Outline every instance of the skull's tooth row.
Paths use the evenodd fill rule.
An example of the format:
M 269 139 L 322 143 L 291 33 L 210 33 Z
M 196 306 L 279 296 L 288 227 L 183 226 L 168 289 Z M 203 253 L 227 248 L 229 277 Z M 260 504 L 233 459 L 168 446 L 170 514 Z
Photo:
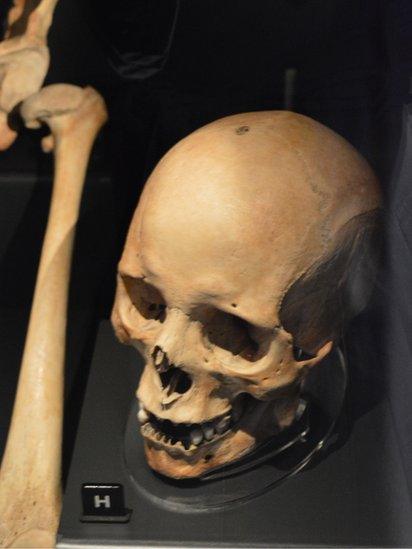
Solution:
M 226 433 L 233 425 L 238 418 L 233 414 L 227 414 L 211 421 L 205 422 L 201 424 L 178 424 L 174 423 L 169 420 L 163 420 L 148 412 L 141 406 L 138 415 L 139 422 L 142 424 L 142 430 L 144 435 L 153 437 L 160 442 L 169 444 L 176 447 L 183 446 L 186 450 L 194 446 L 198 446 L 204 442 L 208 442 Z M 181 429 L 184 433 L 176 433 L 176 429 Z M 164 432 L 172 430 L 172 433 Z
M 193 444 L 188 448 L 184 445 L 182 441 L 178 440 L 173 440 L 158 431 L 148 422 L 142 426 L 142 433 L 146 436 L 164 444 L 172 446 L 176 449 L 184 450 L 185 449 L 193 450 L 196 448 Z

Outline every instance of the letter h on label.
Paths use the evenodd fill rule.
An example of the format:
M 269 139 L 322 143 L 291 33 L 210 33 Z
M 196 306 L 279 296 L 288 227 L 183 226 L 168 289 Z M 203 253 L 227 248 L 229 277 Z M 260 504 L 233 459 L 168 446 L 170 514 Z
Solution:
M 95 508 L 99 508 L 100 506 L 104 505 L 105 508 L 110 508 L 111 506 L 111 500 L 109 495 L 106 495 L 102 497 L 98 495 L 95 495 L 94 498 L 94 506 Z

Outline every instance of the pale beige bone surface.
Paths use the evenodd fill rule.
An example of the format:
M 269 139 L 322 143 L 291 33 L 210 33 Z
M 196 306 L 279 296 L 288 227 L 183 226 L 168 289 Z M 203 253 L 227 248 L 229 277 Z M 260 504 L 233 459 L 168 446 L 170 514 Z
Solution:
M 0 43 L 0 150 L 6 150 L 12 143 L 18 134 L 7 125 L 7 114 L 19 103 L 36 92 L 41 88 L 49 66 L 49 54 L 47 46 L 47 34 L 52 22 L 53 13 L 58 0 L 15 0 L 8 16 L 8 26 L 4 41 Z
M 297 406 L 301 384 L 308 369 L 319 363 L 337 341 L 346 322 L 362 304 L 354 303 L 350 293 L 364 283 L 375 229 L 375 214 L 381 200 L 375 176 L 365 161 L 344 139 L 320 124 L 302 115 L 284 112 L 244 113 L 217 121 L 191 134 L 167 153 L 150 176 L 133 219 L 119 268 L 117 295 L 112 317 L 118 338 L 137 347 L 147 361 L 137 393 L 142 408 L 139 414 L 148 462 L 155 470 L 172 477 L 193 477 L 238 458 L 292 422 Z M 367 286 L 374 277 L 370 271 Z
M 55 163 L 53 191 L 47 227 L 41 255 L 10 430 L 0 472 L 0 546 L 5 547 L 54 547 L 61 505 L 60 483 L 64 362 L 67 300 L 72 247 L 83 185 L 90 152 L 97 134 L 107 117 L 104 101 L 94 89 L 61 84 L 49 86 L 25 101 L 20 111 L 27 125 L 32 127 L 39 123 L 46 123 L 51 129 L 54 147 Z
M 6 39 L 25 34 L 35 39 L 42 41 L 46 40 L 48 31 L 52 23 L 54 10 L 59 0 L 14 0 L 13 4 L 8 13 L 7 28 L 5 35 Z

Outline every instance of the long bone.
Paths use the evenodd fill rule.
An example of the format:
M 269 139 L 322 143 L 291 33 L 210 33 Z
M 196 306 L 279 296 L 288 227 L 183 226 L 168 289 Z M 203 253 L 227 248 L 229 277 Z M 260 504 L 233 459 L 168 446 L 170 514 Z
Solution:
M 54 148 L 55 159 L 53 191 L 47 227 L 40 260 L 12 419 L 0 473 L 0 547 L 54 547 L 61 505 L 61 493 L 60 489 L 65 339 L 68 290 L 72 249 L 82 190 L 91 149 L 97 134 L 107 117 L 104 101 L 94 89 L 58 84 L 45 88 L 24 102 L 20 111 L 27 127 L 37 127 L 44 122 L 51 128 L 51 135 L 43 140 L 43 150 Z
M 58 0 L 14 0 L 13 5 L 8 14 L 8 24 L 4 39 L 0 44 L 0 150 L 5 150 L 11 145 L 17 136 L 17 132 L 8 126 L 8 115 L 16 105 L 38 91 L 42 85 L 49 66 L 49 52 L 47 46 L 47 34 L 52 22 L 53 13 Z

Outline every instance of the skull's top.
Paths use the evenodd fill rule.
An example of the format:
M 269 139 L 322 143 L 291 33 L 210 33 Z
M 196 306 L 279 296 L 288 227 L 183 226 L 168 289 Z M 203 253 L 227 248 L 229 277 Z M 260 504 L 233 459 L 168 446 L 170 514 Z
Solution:
M 293 421 L 301 383 L 308 368 L 318 363 L 338 340 L 347 321 L 363 307 L 375 263 L 376 216 L 381 201 L 376 178 L 366 162 L 342 137 L 307 117 L 287 112 L 261 112 L 235 115 L 214 122 L 189 135 L 167 153 L 150 176 L 132 221 L 119 268 L 119 279 L 113 321 L 119 339 L 136 345 L 147 361 L 138 392 L 142 410 L 140 416 L 149 464 L 160 472 L 173 477 L 191 477 L 238 458 Z

